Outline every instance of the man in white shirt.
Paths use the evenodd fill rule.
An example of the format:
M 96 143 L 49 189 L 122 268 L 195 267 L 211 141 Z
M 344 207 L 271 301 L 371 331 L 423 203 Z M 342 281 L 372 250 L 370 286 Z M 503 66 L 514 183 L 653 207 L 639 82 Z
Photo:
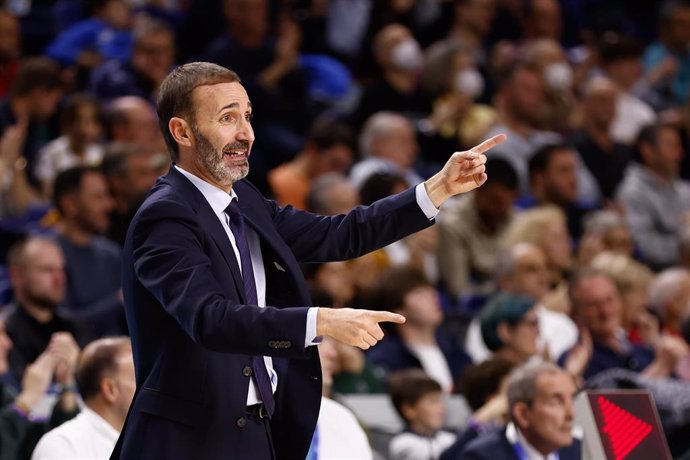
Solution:
M 117 440 L 135 391 L 134 366 L 130 339 L 122 337 L 101 339 L 91 343 L 85 348 L 81 357 L 77 374 L 78 385 L 86 406 L 77 417 L 50 431 L 42 437 L 32 455 L 32 460 L 87 460 L 108 459 Z

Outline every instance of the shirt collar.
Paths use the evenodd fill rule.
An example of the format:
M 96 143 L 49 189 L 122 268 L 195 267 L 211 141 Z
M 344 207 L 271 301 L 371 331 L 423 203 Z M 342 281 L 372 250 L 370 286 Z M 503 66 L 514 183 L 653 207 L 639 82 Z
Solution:
M 200 191 L 211 207 L 216 215 L 221 215 L 225 210 L 232 200 L 238 198 L 234 190 L 229 194 L 215 186 L 193 174 L 176 165 L 174 167 L 189 180 Z
M 526 457 L 520 460 L 558 460 L 557 454 L 552 452 L 545 456 L 530 444 L 515 425 L 513 422 L 509 422 L 506 428 L 506 437 L 511 445 L 518 443 L 520 444 Z
M 116 442 L 120 433 L 114 428 L 102 417 L 97 413 L 89 408 L 88 406 L 84 406 L 82 410 L 80 415 L 83 417 L 101 433 L 106 437 Z

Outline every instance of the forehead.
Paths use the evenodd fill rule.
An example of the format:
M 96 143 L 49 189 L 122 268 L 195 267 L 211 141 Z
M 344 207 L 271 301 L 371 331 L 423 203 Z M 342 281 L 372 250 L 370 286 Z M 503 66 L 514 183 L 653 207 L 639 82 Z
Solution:
M 542 396 L 546 396 L 558 394 L 563 394 L 572 395 L 577 389 L 573 380 L 570 376 L 563 372 L 548 372 L 539 376 L 536 381 L 538 394 Z
M 218 115 L 222 108 L 235 104 L 237 109 L 243 112 L 251 109 L 251 104 L 244 88 L 240 83 L 236 82 L 230 83 L 221 83 L 213 85 L 205 85 L 195 88 L 192 93 L 192 98 L 197 115 Z
M 25 252 L 26 261 L 30 264 L 42 264 L 48 262 L 57 262 L 61 263 L 63 259 L 63 255 L 62 252 L 57 245 L 46 241 L 33 241 L 27 245 Z

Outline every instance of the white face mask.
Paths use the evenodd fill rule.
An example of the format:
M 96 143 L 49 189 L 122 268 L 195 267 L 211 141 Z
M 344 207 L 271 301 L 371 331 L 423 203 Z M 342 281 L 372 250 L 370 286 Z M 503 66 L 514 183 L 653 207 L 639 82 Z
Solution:
M 564 62 L 559 62 L 547 66 L 544 72 L 544 75 L 546 82 L 551 89 L 560 91 L 571 88 L 573 81 L 573 72 L 570 66 Z
M 421 69 L 423 62 L 423 55 L 420 47 L 416 41 L 410 38 L 396 45 L 392 52 L 392 60 L 395 66 L 402 70 L 406 70 L 408 71 Z
M 478 70 L 474 68 L 469 68 L 461 71 L 456 74 L 455 83 L 455 89 L 470 97 L 474 100 L 481 95 L 484 89 L 484 78 Z

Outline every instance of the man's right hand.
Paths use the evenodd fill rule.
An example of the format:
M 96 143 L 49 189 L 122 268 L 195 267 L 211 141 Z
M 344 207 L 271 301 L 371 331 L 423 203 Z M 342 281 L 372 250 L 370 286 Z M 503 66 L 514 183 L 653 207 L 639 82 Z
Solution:
M 346 308 L 335 309 L 329 308 L 319 308 L 317 318 L 317 335 L 324 335 L 346 344 L 358 347 L 365 350 L 373 346 L 383 338 L 384 334 L 379 324 L 381 322 L 392 322 L 400 324 L 405 323 L 405 316 L 385 311 L 375 311 Z

